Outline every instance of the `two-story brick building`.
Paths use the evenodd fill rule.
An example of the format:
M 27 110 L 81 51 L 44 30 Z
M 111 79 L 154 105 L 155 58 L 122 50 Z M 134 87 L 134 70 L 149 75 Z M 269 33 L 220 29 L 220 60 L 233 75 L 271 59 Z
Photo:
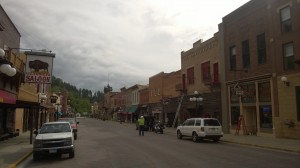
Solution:
M 299 120 L 300 116 L 299 97 L 299 86 L 300 82 L 299 73 L 300 68 L 298 64 L 300 49 L 300 22 L 299 18 L 300 14 L 300 2 L 297 0 L 276 0 L 270 1 L 252 0 L 224 17 L 219 30 L 224 38 L 224 63 L 226 79 L 230 121 L 229 123 L 231 131 L 235 131 L 238 124 L 239 117 L 243 116 L 245 123 L 247 133 L 295 138 L 299 137 Z M 294 122 L 295 126 L 290 127 L 285 123 Z M 288 86 L 285 80 L 290 81 Z
M 182 89 L 185 91 L 186 97 L 183 102 L 182 113 L 184 115 L 184 119 L 192 117 L 213 117 L 217 118 L 222 122 L 222 114 L 221 91 L 220 87 L 221 81 L 219 69 L 220 69 L 220 35 L 217 31 L 213 37 L 205 41 L 200 40 L 194 43 L 192 48 L 187 51 L 181 51 L 181 63 L 182 85 Z M 196 103 L 190 100 L 201 100 Z M 224 120 L 223 124 L 226 122 Z

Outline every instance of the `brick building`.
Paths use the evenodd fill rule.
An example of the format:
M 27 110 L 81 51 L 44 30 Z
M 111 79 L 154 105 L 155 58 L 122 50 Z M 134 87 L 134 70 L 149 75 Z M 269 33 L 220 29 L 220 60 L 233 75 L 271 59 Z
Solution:
M 300 97 L 300 76 L 299 72 L 300 48 L 300 2 L 297 0 L 276 0 L 270 1 L 252 0 L 224 17 L 219 31 L 221 32 L 224 38 L 224 62 L 226 77 L 228 105 L 228 113 L 230 120 L 229 125 L 232 132 L 236 130 L 239 117 L 242 115 L 244 119 L 247 134 L 255 133 L 262 135 L 269 135 L 281 137 L 299 138 L 300 132 L 299 123 L 300 109 L 299 105 Z M 289 86 L 285 85 L 280 79 L 286 79 L 290 82 Z M 291 122 L 294 122 L 293 128 L 286 124 Z
M 221 82 L 220 73 L 219 71 L 220 67 L 219 63 L 220 61 L 220 36 L 218 32 L 213 37 L 205 41 L 200 40 L 194 43 L 192 48 L 187 51 L 181 51 L 181 64 L 182 84 L 182 88 L 185 92 L 186 95 L 182 105 L 182 111 L 183 119 L 194 117 L 206 117 L 208 116 L 217 118 L 222 122 L 222 114 L 221 91 L 220 86 Z M 200 96 L 204 99 L 198 102 L 194 102 L 189 98 L 199 98 Z

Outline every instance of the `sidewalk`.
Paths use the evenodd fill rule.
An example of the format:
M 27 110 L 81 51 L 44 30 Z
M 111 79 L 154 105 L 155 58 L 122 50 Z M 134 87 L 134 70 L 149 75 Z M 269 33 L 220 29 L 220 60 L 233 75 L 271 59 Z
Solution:
M 241 135 L 241 134 L 236 136 L 233 134 L 224 134 L 224 135 L 220 140 L 220 142 L 232 143 L 244 145 L 259 147 L 271 149 L 286 151 L 291 152 L 295 152 L 300 154 L 300 140 L 289 139 L 279 138 L 269 137 L 250 135 Z M 176 128 L 168 128 L 168 126 L 165 130 L 166 135 L 167 134 L 172 134 L 176 137 Z
M 32 144 L 30 144 L 30 136 L 29 131 L 25 133 L 20 133 L 20 136 L 12 138 L 7 139 L 9 140 L 0 141 L 0 168 L 14 168 L 25 159 L 32 153 Z M 248 145 L 256 147 L 260 147 L 264 148 L 273 149 L 292 152 L 299 153 L 300 155 L 300 140 L 284 139 L 280 138 L 266 137 L 256 136 L 250 135 L 252 136 L 240 135 L 236 136 L 233 134 L 224 134 L 220 141 L 222 143 L 232 143 L 244 145 Z M 165 134 L 173 135 L 176 139 L 176 129 L 167 127 L 164 131 Z M 134 128 L 134 124 L 123 123 L 124 126 L 131 126 Z
M 32 153 L 32 144 L 30 144 L 30 132 L 28 131 L 25 133 L 20 133 L 20 135 L 16 137 L 10 138 L 8 140 L 0 141 L 0 168 L 13 168 L 15 167 L 25 159 Z

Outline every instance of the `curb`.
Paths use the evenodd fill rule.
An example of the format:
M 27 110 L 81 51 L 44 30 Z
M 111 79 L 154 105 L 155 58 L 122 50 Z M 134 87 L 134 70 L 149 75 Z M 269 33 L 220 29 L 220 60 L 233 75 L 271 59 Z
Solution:
M 282 151 L 295 153 L 299 153 L 300 155 L 300 151 L 298 151 L 286 149 L 275 147 L 266 146 L 253 144 L 247 143 L 236 142 L 225 140 L 219 140 L 226 143 L 228 143 L 241 145 L 250 146 L 257 147 L 267 149 Z
M 31 151 L 27 153 L 12 164 L 9 166 L 7 167 L 10 168 L 15 168 L 23 161 L 29 157 L 32 153 L 32 151 Z

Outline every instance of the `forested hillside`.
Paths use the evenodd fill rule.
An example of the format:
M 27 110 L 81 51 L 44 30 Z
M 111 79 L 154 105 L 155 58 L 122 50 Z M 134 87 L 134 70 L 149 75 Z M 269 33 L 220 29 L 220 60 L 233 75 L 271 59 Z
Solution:
M 77 89 L 76 86 L 74 86 L 70 84 L 65 82 L 61 79 L 53 76 L 52 79 L 52 86 L 51 84 L 52 92 L 55 93 L 67 91 L 68 93 L 68 99 L 71 107 L 77 114 L 78 112 L 82 114 L 85 112 L 86 112 L 90 113 L 92 104 L 95 102 L 99 102 L 99 101 L 103 100 L 104 96 L 103 92 L 98 91 L 94 93 L 90 90 L 81 88 Z

